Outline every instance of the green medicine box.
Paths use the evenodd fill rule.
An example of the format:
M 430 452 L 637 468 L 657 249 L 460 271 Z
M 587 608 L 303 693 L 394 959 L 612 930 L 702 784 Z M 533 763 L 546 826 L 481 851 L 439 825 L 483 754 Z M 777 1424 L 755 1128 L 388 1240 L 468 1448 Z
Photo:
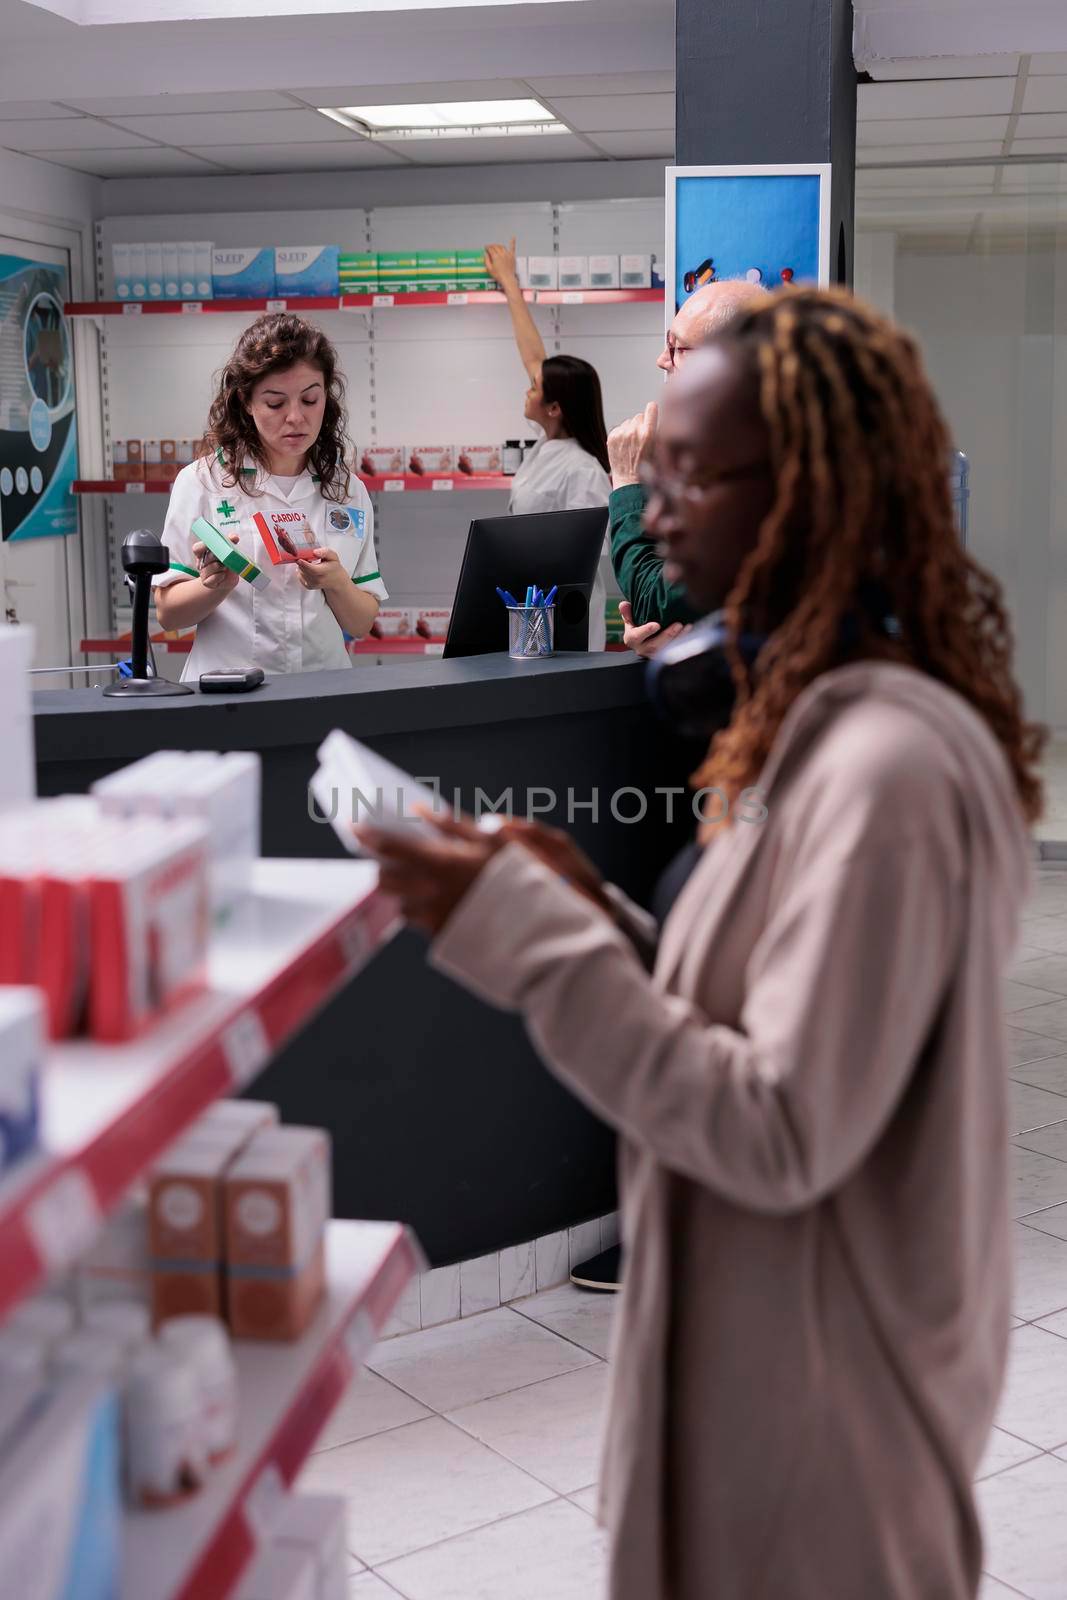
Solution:
M 402 293 L 417 292 L 420 287 L 418 271 L 418 255 L 410 250 L 401 252 L 378 252 L 378 269 L 379 293 Z
M 417 272 L 419 289 L 425 292 L 442 292 L 454 290 L 456 286 L 456 255 L 455 251 L 435 252 L 420 252 L 417 256 Z
M 495 281 L 487 274 L 483 248 L 458 250 L 455 256 L 455 268 L 456 288 L 461 291 L 473 291 L 490 290 L 495 287 Z
M 378 254 L 359 253 L 348 251 L 341 251 L 339 258 L 339 276 L 340 290 L 342 294 L 374 293 L 378 291 L 379 283 Z

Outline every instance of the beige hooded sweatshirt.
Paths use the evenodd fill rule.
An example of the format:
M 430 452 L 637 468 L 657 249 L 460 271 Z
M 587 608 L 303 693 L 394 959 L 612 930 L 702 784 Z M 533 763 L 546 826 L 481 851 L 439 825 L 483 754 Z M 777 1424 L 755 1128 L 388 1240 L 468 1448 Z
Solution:
M 732 823 L 708 846 L 667 919 L 651 976 L 640 952 L 655 930 L 621 895 L 618 926 L 517 845 L 489 863 L 432 948 L 433 963 L 493 1003 L 520 1011 L 546 1064 L 621 1135 L 620 1181 L 627 1268 L 619 1312 L 604 1456 L 601 1511 L 611 1533 L 610 1600 L 961 1600 L 976 1593 L 982 1552 L 970 1485 L 994 1415 L 1006 1352 L 1010 1298 L 1007 1090 L 1001 983 L 1028 883 L 1028 841 L 1005 758 L 984 722 L 959 696 L 909 667 L 861 662 L 829 672 L 802 694 L 786 718 L 761 780 L 767 820 Z

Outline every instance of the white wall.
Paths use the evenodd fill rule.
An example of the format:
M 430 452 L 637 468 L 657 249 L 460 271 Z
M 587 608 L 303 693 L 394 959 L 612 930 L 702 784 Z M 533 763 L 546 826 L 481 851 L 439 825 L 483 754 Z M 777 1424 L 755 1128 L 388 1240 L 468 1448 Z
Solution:
M 1054 251 L 1050 238 L 1017 241 L 1015 248 L 985 248 L 980 240 L 969 251 L 933 253 L 913 239 L 900 241 L 889 264 L 887 235 L 874 235 L 856 252 L 865 269 L 856 286 L 920 336 L 931 376 L 959 445 L 971 459 L 970 548 L 1003 584 L 1015 631 L 1017 668 L 1029 714 L 1059 728 L 1067 727 L 1067 407 L 1067 251 Z

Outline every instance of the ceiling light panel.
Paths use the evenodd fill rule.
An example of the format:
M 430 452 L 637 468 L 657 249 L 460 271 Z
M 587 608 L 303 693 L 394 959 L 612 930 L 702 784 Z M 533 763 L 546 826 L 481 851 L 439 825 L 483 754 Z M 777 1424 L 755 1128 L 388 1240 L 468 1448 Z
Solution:
M 418 104 L 352 105 L 336 108 L 342 116 L 367 127 L 377 133 L 390 132 L 457 130 L 477 129 L 552 123 L 557 119 L 539 101 L 532 99 L 439 102 Z M 328 116 L 331 108 L 321 107 Z

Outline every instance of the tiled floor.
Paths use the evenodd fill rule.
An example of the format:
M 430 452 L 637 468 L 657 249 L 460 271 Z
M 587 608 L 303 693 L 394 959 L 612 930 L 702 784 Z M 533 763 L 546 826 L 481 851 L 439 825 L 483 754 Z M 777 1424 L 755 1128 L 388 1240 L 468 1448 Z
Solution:
M 395 1338 L 382 1344 L 323 1437 L 304 1474 L 302 1486 L 347 1495 L 354 1600 L 598 1600 L 603 1582 L 604 1540 L 594 1521 L 596 1463 L 614 1297 L 590 1296 L 567 1285 L 458 1322 Z M 978 1492 L 987 1540 L 983 1600 L 1067 1600 L 1067 870 L 1041 870 L 1022 930 L 1022 944 L 1008 980 L 1012 1128 L 1015 1156 L 1016 1325 L 1003 1403 L 979 1476 Z

